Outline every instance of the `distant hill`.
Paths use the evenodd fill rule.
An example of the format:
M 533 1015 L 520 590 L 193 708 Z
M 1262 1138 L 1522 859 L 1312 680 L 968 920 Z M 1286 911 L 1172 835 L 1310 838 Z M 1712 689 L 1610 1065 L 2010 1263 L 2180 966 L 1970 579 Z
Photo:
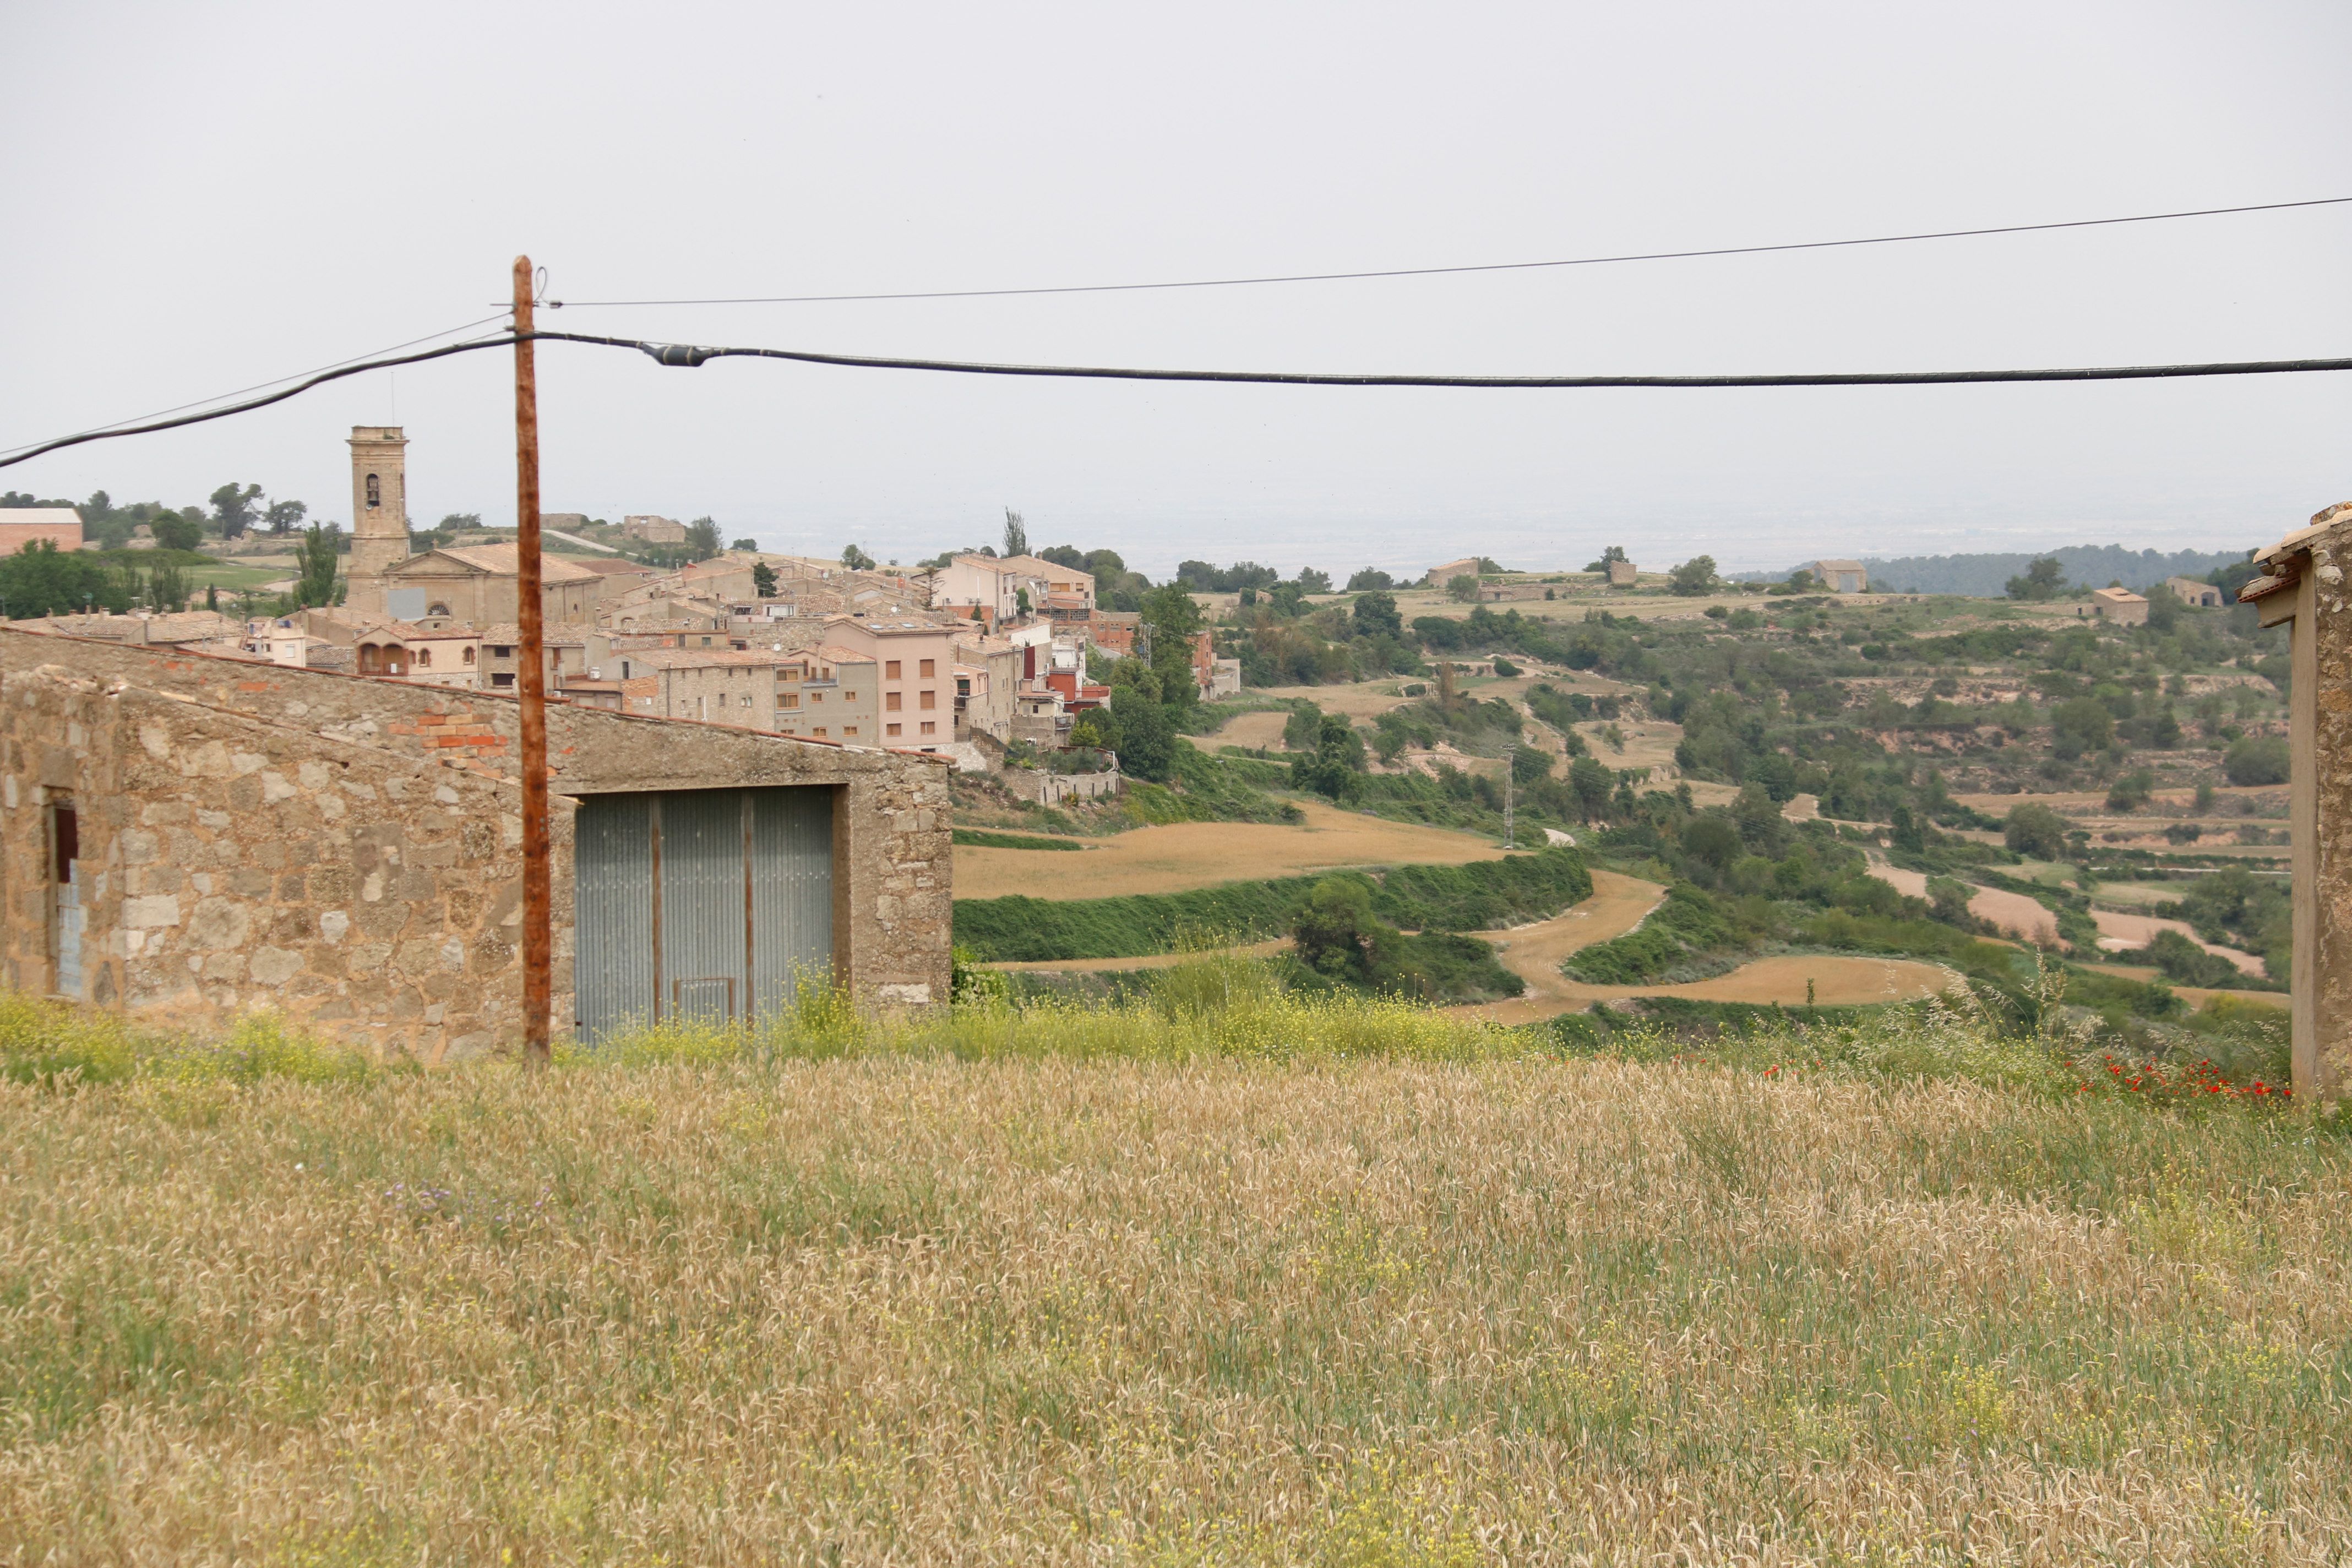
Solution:
M 2054 554 L 2070 582 L 2098 587 L 2116 580 L 2137 591 L 2176 574 L 2200 578 L 2220 567 L 2246 559 L 2245 551 L 2159 552 L 2154 550 L 2132 551 L 2119 545 L 2084 546 L 2037 552 L 1959 554 L 1895 558 L 1862 557 L 1874 589 L 1987 597 L 2004 597 L 2007 580 L 2023 574 L 2032 560 Z M 1739 581 L 1781 581 L 1797 567 L 1793 564 L 1786 572 L 1737 574 Z

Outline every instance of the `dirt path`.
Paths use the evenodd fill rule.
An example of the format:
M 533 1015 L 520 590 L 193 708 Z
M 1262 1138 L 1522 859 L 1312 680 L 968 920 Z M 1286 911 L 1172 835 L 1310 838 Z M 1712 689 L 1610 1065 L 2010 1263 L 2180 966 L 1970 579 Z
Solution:
M 2171 919 L 2094 909 L 2092 915 L 2101 933 L 2098 947 L 2112 953 L 2146 948 L 2161 931 L 2172 931 L 2187 937 L 2208 953 L 2227 959 L 2243 973 L 2261 975 L 2267 973 L 2263 960 L 2254 954 L 2201 940 L 2186 921 Z
M 1595 896 L 1559 917 L 1519 929 L 1476 933 L 1498 946 L 1500 962 L 1528 983 L 1528 993 L 1516 999 L 1460 1009 L 1506 1024 L 1526 1023 L 1586 1008 L 1595 1002 L 1638 996 L 1678 996 L 1704 1000 L 1800 1005 L 1810 1000 L 1822 1005 L 1846 1005 L 1915 999 L 1944 990 L 1949 979 L 1939 967 L 1910 961 L 1838 955 L 1781 955 L 1757 960 L 1727 974 L 1698 982 L 1644 985 L 1587 985 L 1562 974 L 1559 964 L 1581 948 L 1633 931 L 1664 898 L 1664 889 L 1655 884 L 1606 871 L 1594 871 Z
M 1079 900 L 1127 894 L 1172 892 L 1230 882 L 1297 875 L 1345 867 L 1419 864 L 1457 865 L 1500 857 L 1504 851 L 1492 839 L 1462 832 L 1370 817 L 1318 804 L 1307 804 L 1304 826 L 1215 822 L 1149 826 L 1091 841 L 1081 854 L 958 846 L 954 852 L 955 896 L 964 900 L 1020 894 L 1055 900 Z
M 2030 896 L 1999 889 L 1978 888 L 1969 899 L 1969 911 L 2008 933 L 2045 944 L 2053 944 L 2059 941 L 2055 915 Z M 1867 868 L 1869 874 L 1887 883 L 1907 897 L 1927 898 L 1927 875 L 1874 861 Z

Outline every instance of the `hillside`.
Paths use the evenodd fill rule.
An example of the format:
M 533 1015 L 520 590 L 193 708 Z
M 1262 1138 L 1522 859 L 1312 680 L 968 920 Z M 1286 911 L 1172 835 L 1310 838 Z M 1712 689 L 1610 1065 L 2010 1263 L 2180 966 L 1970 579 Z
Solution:
M 2055 555 L 2070 581 L 2101 587 L 2115 580 L 2137 590 L 2175 574 L 2198 577 L 2224 565 L 2245 559 L 2245 550 L 2158 552 L 2152 549 L 2137 551 L 2113 544 L 2105 546 L 2076 545 L 2042 552 L 1992 552 L 1889 558 L 1862 557 L 1874 585 L 1887 590 L 1984 597 L 2002 597 L 2008 579 L 2024 574 L 2031 562 L 2044 555 Z M 1736 581 L 1780 581 L 1798 565 L 1780 572 L 1737 574 Z

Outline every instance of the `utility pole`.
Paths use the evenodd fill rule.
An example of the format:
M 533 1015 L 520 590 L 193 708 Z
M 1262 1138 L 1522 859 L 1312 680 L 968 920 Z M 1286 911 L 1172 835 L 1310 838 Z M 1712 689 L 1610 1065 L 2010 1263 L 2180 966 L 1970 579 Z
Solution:
M 518 582 L 520 732 L 523 870 L 522 930 L 524 1038 L 526 1059 L 538 1066 L 550 1060 L 550 1016 L 551 1005 L 551 930 L 539 454 L 533 332 L 534 272 L 528 256 L 518 256 L 512 268 L 515 344 L 515 406 L 518 468 Z

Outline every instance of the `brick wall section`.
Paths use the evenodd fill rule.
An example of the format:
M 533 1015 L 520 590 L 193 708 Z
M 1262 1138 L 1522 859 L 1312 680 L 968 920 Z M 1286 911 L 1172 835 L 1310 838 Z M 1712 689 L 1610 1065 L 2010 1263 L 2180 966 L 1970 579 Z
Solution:
M 164 866 L 216 876 L 211 897 L 244 906 L 244 930 L 298 932 L 339 912 L 364 933 L 392 918 L 360 909 L 392 897 L 423 908 L 435 928 L 402 926 L 390 956 L 368 952 L 340 991 L 299 978 L 330 973 L 336 960 L 303 948 L 300 970 L 274 980 L 288 960 L 274 957 L 236 980 L 181 928 L 130 949 L 127 909 L 110 902 L 91 910 L 92 955 L 121 937 L 123 968 L 110 972 L 110 1003 L 201 1016 L 265 1001 L 429 1058 L 518 1036 L 520 977 L 505 964 L 503 900 L 520 897 L 517 704 L 509 698 L 0 630 L 0 978 L 29 989 L 47 989 L 43 792 L 71 789 L 85 814 L 81 858 L 102 874 L 129 873 L 146 841 L 127 835 L 183 825 L 139 820 L 152 806 L 192 818 L 169 861 L 142 875 L 167 880 Z M 556 1029 L 570 1026 L 571 795 L 625 791 L 813 784 L 836 788 L 835 890 L 836 972 L 861 997 L 889 1003 L 936 1003 L 948 994 L 951 882 L 947 766 L 939 757 L 842 747 L 551 703 L 548 719 L 555 841 Z M 424 947 L 428 935 L 468 945 L 457 973 L 479 999 L 437 1003 Z M 145 747 L 140 723 L 162 726 L 169 755 L 262 759 L 178 773 Z M 359 889 L 358 902 L 319 903 L 302 854 Z M 456 791 L 459 819 L 500 824 L 496 845 L 451 826 L 443 790 Z M 166 980 L 155 964 L 169 957 L 194 978 Z M 373 871 L 393 893 L 363 896 Z M 376 790 L 371 800 L 342 787 L 348 778 Z M 270 870 L 270 889 L 238 870 Z M 435 860 L 453 843 L 463 867 Z M 126 899 L 127 875 L 105 897 Z

